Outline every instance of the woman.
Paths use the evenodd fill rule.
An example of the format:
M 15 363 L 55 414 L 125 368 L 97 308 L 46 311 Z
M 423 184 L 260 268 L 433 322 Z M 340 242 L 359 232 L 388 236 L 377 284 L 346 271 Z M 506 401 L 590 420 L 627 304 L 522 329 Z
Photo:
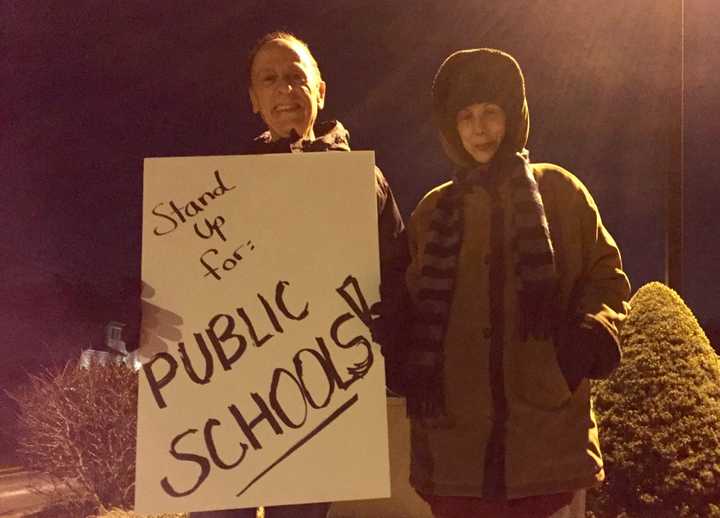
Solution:
M 394 354 L 401 355 L 411 421 L 411 484 L 429 502 L 435 517 L 514 516 L 584 516 L 584 489 L 599 483 L 604 477 L 596 423 L 591 409 L 588 378 L 606 378 L 621 361 L 617 326 L 625 316 L 630 288 L 616 244 L 603 225 L 590 193 L 576 177 L 556 164 L 530 164 L 526 148 L 529 120 L 523 75 L 514 57 L 492 48 L 458 51 L 447 58 L 438 71 L 433 84 L 434 119 L 443 148 L 455 169 L 453 179 L 427 193 L 413 213 L 408 228 L 412 261 L 406 276 L 415 316 L 413 344 Z

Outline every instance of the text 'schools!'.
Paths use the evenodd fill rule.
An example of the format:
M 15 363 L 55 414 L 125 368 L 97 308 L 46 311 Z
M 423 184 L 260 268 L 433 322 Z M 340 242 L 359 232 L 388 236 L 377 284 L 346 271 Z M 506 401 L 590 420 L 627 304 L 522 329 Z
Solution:
M 378 300 L 379 278 L 376 194 L 372 152 L 327 153 L 145 159 L 142 274 L 144 289 L 141 348 L 144 365 L 140 371 L 137 448 L 136 511 L 143 513 L 190 511 L 385 497 L 390 493 L 384 367 L 378 346 L 372 343 L 368 326 L 370 305 Z

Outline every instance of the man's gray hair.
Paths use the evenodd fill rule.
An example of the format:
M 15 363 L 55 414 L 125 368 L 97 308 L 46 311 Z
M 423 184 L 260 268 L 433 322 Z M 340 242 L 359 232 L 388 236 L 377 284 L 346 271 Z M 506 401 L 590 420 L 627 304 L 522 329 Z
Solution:
M 283 40 L 298 45 L 306 51 L 313 65 L 313 67 L 317 75 L 318 83 L 322 79 L 319 67 L 317 62 L 309 48 L 306 42 L 289 32 L 283 31 L 274 31 L 264 35 L 257 41 L 248 54 L 247 68 L 248 78 L 248 82 L 252 84 L 252 65 L 257 54 L 264 45 L 275 40 Z

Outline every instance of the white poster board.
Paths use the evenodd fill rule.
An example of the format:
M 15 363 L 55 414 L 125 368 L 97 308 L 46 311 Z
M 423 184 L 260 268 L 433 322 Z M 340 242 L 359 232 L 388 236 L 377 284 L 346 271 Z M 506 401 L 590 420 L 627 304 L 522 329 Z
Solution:
M 378 299 L 379 279 L 376 195 L 372 152 L 329 152 L 321 153 L 145 159 L 144 168 L 142 279 L 146 283 L 141 350 L 158 353 L 140 371 L 135 511 L 143 513 L 191 511 L 390 496 L 384 361 L 366 326 L 367 308 Z

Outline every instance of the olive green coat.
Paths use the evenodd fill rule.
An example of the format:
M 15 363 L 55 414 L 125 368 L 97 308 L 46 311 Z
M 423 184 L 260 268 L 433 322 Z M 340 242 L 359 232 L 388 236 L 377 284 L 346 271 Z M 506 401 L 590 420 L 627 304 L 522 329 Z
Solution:
M 591 406 L 588 379 L 584 379 L 572 394 L 559 367 L 553 340 L 521 340 L 516 319 L 516 288 L 509 232 L 504 232 L 504 309 L 501 322 L 491 322 L 489 266 L 491 233 L 499 231 L 490 225 L 491 200 L 487 191 L 477 186 L 464 198 L 464 221 L 463 242 L 459 253 L 454 294 L 444 344 L 446 405 L 455 425 L 449 428 L 427 428 L 418 420 L 411 421 L 411 484 L 419 491 L 435 495 L 513 498 L 569 491 L 592 486 L 604 478 L 597 426 Z M 617 362 L 617 326 L 625 316 L 630 289 L 616 244 L 603 225 L 592 197 L 580 181 L 566 170 L 551 164 L 532 164 L 549 223 L 559 277 L 558 310 L 565 315 L 578 315 L 598 333 L 598 339 L 574 344 L 572 355 L 591 355 L 607 374 Z M 413 213 L 408 227 L 411 259 L 407 280 L 411 298 L 416 299 L 431 214 L 448 183 L 429 191 Z M 501 355 L 489 355 L 492 325 L 504 326 Z M 506 229 L 511 228 L 507 183 L 498 189 Z M 501 477 L 502 494 L 488 494 L 486 477 Z M 493 394 L 490 382 L 492 369 L 501 369 L 502 386 Z M 487 448 L 493 433 L 494 449 Z M 498 409 L 498 399 L 505 407 Z

